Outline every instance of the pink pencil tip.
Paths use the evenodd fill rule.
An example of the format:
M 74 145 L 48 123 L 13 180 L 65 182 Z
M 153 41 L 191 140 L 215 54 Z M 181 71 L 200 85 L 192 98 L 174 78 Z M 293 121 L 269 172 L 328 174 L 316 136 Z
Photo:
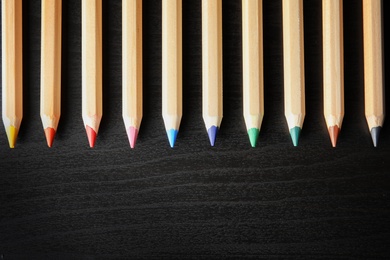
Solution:
M 55 132 L 54 128 L 49 127 L 45 129 L 44 129 L 47 142 L 48 147 L 52 147 L 53 142 L 56 131 Z
M 131 149 L 132 148 L 136 147 L 135 146 L 138 135 L 138 129 L 137 129 L 134 127 L 130 127 L 127 129 L 127 133 Z
M 90 147 L 93 148 L 96 140 L 96 135 L 97 135 L 95 131 L 90 127 L 87 124 L 86 129 L 87 134 Z

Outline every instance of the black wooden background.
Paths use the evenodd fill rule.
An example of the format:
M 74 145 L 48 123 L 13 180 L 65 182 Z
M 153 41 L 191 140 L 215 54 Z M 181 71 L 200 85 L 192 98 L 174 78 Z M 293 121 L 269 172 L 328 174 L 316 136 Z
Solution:
M 144 115 L 136 148 L 130 150 L 121 114 L 121 1 L 104 1 L 104 114 L 95 148 L 89 148 L 81 116 L 81 4 L 79 0 L 63 0 L 63 69 L 62 114 L 53 149 L 47 148 L 39 114 L 40 80 L 40 1 L 24 1 L 24 117 L 15 150 L 9 149 L 4 128 L 0 126 L 0 259 L 93 258 L 199 258 L 235 257 L 294 258 L 337 257 L 390 258 L 390 119 L 385 122 L 378 148 L 373 147 L 364 117 L 361 0 L 344 0 L 345 53 L 345 117 L 337 148 L 331 146 L 322 112 L 321 0 L 304 0 L 305 24 L 306 100 L 307 113 L 298 148 L 293 147 L 284 117 L 283 96 L 281 1 L 264 0 L 265 115 L 257 148 L 250 148 L 242 113 L 241 1 L 223 1 L 224 116 L 215 147 L 210 147 L 201 112 L 201 0 L 183 0 L 183 118 L 175 149 L 169 147 L 161 114 L 161 1 L 144 0 Z M 389 30 L 389 1 L 385 1 L 385 31 Z M 390 90 L 385 98 L 390 105 Z

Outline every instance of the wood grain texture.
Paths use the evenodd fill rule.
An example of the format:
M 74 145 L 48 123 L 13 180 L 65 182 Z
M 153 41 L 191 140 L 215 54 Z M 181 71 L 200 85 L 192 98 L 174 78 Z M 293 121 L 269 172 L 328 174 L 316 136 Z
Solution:
M 263 1 L 242 0 L 242 36 L 243 62 L 242 66 L 243 80 L 243 114 L 247 130 L 253 128 L 260 129 L 264 114 L 264 96 L 263 49 L 263 9 L 262 11 Z
M 21 0 L 10 1 L 2 1 L 2 74 L 2 119 L 8 138 L 10 147 L 14 149 L 23 116 L 23 49 L 22 8 L 23 8 Z
M 180 140 L 172 150 L 167 144 L 165 129 L 161 114 L 162 59 L 161 54 L 161 1 L 144 1 L 144 105 L 144 117 L 136 148 L 130 150 L 121 115 L 122 86 L 121 43 L 121 0 L 103 1 L 103 84 L 104 114 L 99 131 L 99 140 L 93 150 L 87 147 L 81 114 L 81 20 L 79 0 L 63 0 L 63 66 L 62 113 L 54 148 L 47 149 L 39 115 L 40 1 L 24 1 L 25 112 L 17 146 L 14 150 L 8 149 L 4 129 L 0 127 L 0 254 L 5 259 L 25 258 L 45 259 L 60 258 L 105 259 L 218 258 L 383 258 L 389 258 L 390 214 L 390 121 L 385 121 L 379 146 L 374 150 L 364 115 L 364 93 L 361 1 L 345 0 L 344 4 L 345 48 L 345 117 L 337 148 L 331 149 L 323 115 L 322 90 L 321 0 L 304 1 L 305 23 L 306 117 L 299 147 L 292 147 L 283 110 L 283 74 L 281 1 L 264 1 L 264 91 L 265 113 L 257 148 L 250 148 L 242 114 L 242 44 L 241 1 L 223 1 L 224 117 L 216 146 L 211 149 L 204 127 L 202 118 L 201 19 L 201 1 L 183 1 L 183 87 L 183 116 L 180 128 Z M 386 29 L 389 25 L 388 15 L 383 22 Z M 384 10 L 388 10 L 389 2 L 384 0 Z
M 304 25 L 303 14 L 303 0 L 283 0 L 282 3 L 283 25 L 283 33 L 284 83 L 284 107 L 285 115 L 289 129 L 296 127 L 302 128 L 306 112 L 305 111 L 305 82 L 304 59 L 304 33 L 303 29 Z
M 323 38 L 323 78 L 324 100 L 324 115 L 327 126 L 330 127 L 336 126 L 341 129 L 344 113 L 344 40 L 343 9 L 343 0 L 322 0 L 322 24 Z
M 61 113 L 61 53 L 62 42 L 61 38 L 62 32 L 62 0 L 42 0 L 41 25 L 41 67 L 40 114 L 44 130 L 51 128 L 57 131 L 57 129 Z
M 365 114 L 370 131 L 374 127 L 382 127 L 385 115 L 384 92 L 384 67 L 383 60 L 384 62 L 383 54 L 384 56 L 382 34 L 383 29 L 382 22 L 382 0 L 377 0 L 371 1 L 363 0 L 363 36 L 364 58 L 365 102 Z
M 130 127 L 134 127 L 137 131 L 140 127 L 143 115 L 143 98 L 142 91 L 143 87 L 142 72 L 143 67 L 142 38 L 142 0 L 122 0 L 122 80 L 122 114 L 124 121 L 126 130 L 129 131 Z

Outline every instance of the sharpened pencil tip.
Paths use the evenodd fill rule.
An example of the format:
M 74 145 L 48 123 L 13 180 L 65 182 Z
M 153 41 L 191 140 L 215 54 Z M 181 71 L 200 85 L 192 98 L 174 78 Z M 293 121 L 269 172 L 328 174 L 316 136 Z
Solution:
M 138 135 L 138 129 L 137 129 L 134 127 L 130 127 L 127 129 L 127 133 L 131 149 L 132 148 L 136 147 L 135 146 Z
M 335 125 L 336 126 L 332 126 L 328 128 L 329 133 L 331 141 L 333 147 L 336 147 L 336 145 L 338 137 L 340 131 L 339 127 Z
M 55 128 L 47 127 L 48 128 L 44 129 L 45 134 L 48 147 L 52 147 L 52 146 L 56 132 L 54 129 Z
M 382 127 L 378 126 L 379 127 L 373 127 L 370 132 L 371 132 L 371 135 L 374 147 L 377 147 L 379 138 L 379 135 Z
M 18 129 L 17 128 L 13 126 L 10 126 L 6 129 L 6 133 L 8 138 L 9 146 L 10 148 L 14 148 L 15 146 L 18 133 Z
M 259 133 L 259 129 L 257 128 L 252 128 L 247 131 L 248 133 L 249 138 L 251 146 L 254 147 L 256 147 L 258 139 Z
M 96 138 L 97 133 L 90 127 L 87 124 L 86 129 L 87 135 L 90 147 L 93 148 L 95 144 Z
M 298 146 L 298 142 L 301 130 L 301 128 L 296 126 L 296 127 L 291 128 L 290 131 L 290 135 L 294 146 Z
M 178 134 L 178 130 L 172 129 L 171 129 L 167 131 L 167 134 L 168 138 L 171 148 L 173 148 L 176 141 L 177 136 Z
M 211 146 L 214 146 L 215 145 L 216 135 L 217 137 L 218 127 L 216 126 L 211 126 L 208 130 L 208 134 Z

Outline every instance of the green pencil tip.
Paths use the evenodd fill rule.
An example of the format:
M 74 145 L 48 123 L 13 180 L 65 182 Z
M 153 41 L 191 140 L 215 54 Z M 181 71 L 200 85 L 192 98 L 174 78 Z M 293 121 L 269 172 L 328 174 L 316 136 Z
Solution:
M 248 134 L 250 141 L 252 147 L 256 147 L 259 134 L 259 129 L 257 128 L 252 128 L 248 130 Z
M 290 133 L 292 140 L 294 146 L 297 146 L 298 144 L 299 137 L 301 130 L 301 128 L 299 127 L 294 127 L 290 129 Z

